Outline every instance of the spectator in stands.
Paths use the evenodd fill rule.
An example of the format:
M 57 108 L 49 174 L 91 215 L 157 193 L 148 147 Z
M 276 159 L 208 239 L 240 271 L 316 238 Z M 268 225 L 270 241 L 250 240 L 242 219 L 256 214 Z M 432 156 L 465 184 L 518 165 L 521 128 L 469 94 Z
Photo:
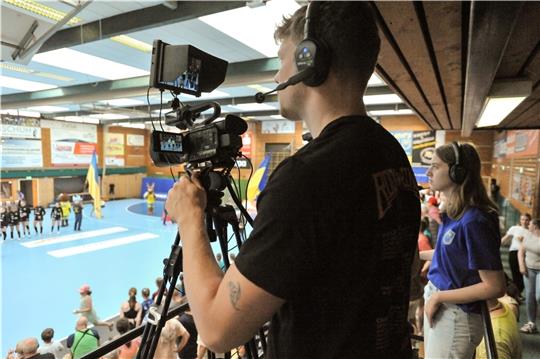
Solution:
M 490 182 L 490 191 L 491 199 L 497 204 L 499 199 L 500 187 L 497 183 L 497 180 L 494 178 L 492 178 Z
M 143 288 L 141 292 L 143 299 L 142 303 L 141 304 L 142 309 L 141 318 L 146 318 L 146 315 L 150 307 L 153 303 L 153 299 L 151 298 L 150 297 L 150 292 L 149 288 Z
M 500 257 L 500 238 L 497 207 L 489 198 L 482 181 L 480 157 L 472 145 L 453 142 L 437 148 L 427 173 L 432 189 L 443 192 L 447 201 L 440 234 L 435 251 L 424 251 L 424 259 L 432 261 L 428 276 L 429 281 L 425 289 L 425 313 L 424 326 L 426 358 L 471 358 L 483 335 L 483 325 L 480 312 L 479 301 L 499 297 L 505 294 L 505 280 Z
M 525 234 L 525 237 L 519 249 L 518 256 L 520 270 L 524 277 L 526 303 L 528 322 L 519 331 L 529 334 L 539 332 L 536 325 L 537 311 L 540 305 L 540 219 L 532 219 L 529 225 L 529 232 Z
M 127 318 L 128 320 L 134 327 L 140 325 L 142 316 L 142 307 L 140 303 L 138 303 L 135 295 L 131 295 L 121 306 L 120 311 L 120 318 Z
M 21 234 L 19 229 L 20 217 L 17 205 L 15 204 L 11 206 L 10 205 L 8 215 L 9 220 L 10 232 L 11 239 L 14 239 L 14 229 L 16 230 L 18 235 L 18 239 L 21 239 Z
M 157 295 L 159 294 L 159 291 L 163 283 L 163 278 L 161 277 L 157 277 L 155 281 L 156 287 L 157 287 L 156 291 L 152 294 L 152 298 L 153 302 L 156 302 Z M 166 287 L 163 296 L 165 297 L 167 294 L 167 290 Z
M 88 322 L 92 323 L 95 326 L 107 326 L 112 331 L 113 323 L 102 321 L 99 319 L 94 308 L 93 307 L 93 303 L 91 295 L 92 293 L 90 286 L 88 284 L 84 284 L 80 287 L 79 292 L 81 297 L 80 300 L 80 308 L 75 310 L 74 309 L 74 314 L 79 314 L 83 317 L 87 318 Z
M 117 349 L 118 355 L 118 359 L 134 359 L 136 356 L 141 343 L 141 338 L 139 337 L 123 345 Z M 122 335 L 126 333 L 133 328 L 132 327 L 131 324 L 127 318 L 119 318 L 116 323 L 116 328 L 119 334 Z
M 510 244 L 508 260 L 512 275 L 512 279 L 519 289 L 520 293 L 523 291 L 524 287 L 523 277 L 520 270 L 518 259 L 518 251 L 524 238 L 528 231 L 528 227 L 531 219 L 531 215 L 527 213 L 520 215 L 520 223 L 511 227 L 501 241 L 501 244 L 505 246 Z
M 60 227 L 62 216 L 62 210 L 59 202 L 56 202 L 54 206 L 51 210 L 51 233 L 53 233 L 55 224 L 57 227 L 57 233 L 60 233 Z
M 78 202 L 74 202 L 73 209 L 74 214 L 75 216 L 74 231 L 81 231 L 82 217 L 83 206 L 82 201 L 76 201 Z
M 54 333 L 54 329 L 50 328 L 47 328 L 42 331 L 41 336 L 41 340 L 42 338 L 44 344 L 38 348 L 38 353 L 43 354 L 50 353 L 54 355 L 55 359 L 61 359 L 64 354 L 65 349 L 61 343 L 53 341 Z
M 30 218 L 31 208 L 24 200 L 21 200 L 19 206 L 19 213 L 20 223 L 22 228 L 23 236 L 26 236 L 28 239 L 31 236 L 29 222 Z
M 38 204 L 34 209 L 34 223 L 33 221 L 34 229 L 37 236 L 38 232 L 38 227 L 39 229 L 39 234 L 42 235 L 43 233 L 43 224 L 42 224 L 44 216 L 45 216 L 46 212 L 42 205 Z
M 18 342 L 15 350 L 10 350 L 7 355 L 6 359 L 53 359 L 55 358 L 53 354 L 49 353 L 42 354 L 38 352 L 39 344 L 36 338 L 31 337 Z
M 179 350 L 179 359 L 197 359 L 197 340 L 198 334 L 194 319 L 192 314 L 190 310 L 186 310 L 185 312 L 180 315 L 178 319 L 180 322 L 188 332 L 189 336 L 188 340 L 186 344 L 183 348 Z
M 416 181 L 407 157 L 394 137 L 366 115 L 362 96 L 377 59 L 380 42 L 374 16 L 366 2 L 309 2 L 309 23 L 318 39 L 332 46 L 328 78 L 319 79 L 319 87 L 299 83 L 279 93 L 281 115 L 292 120 L 304 120 L 313 137 L 312 141 L 280 164 L 257 199 L 258 212 L 253 231 L 242 247 L 234 265 L 223 275 L 214 259 L 205 233 L 204 214 L 207 198 L 196 173 L 191 178 L 182 177 L 169 192 L 166 208 L 179 225 L 182 240 L 187 293 L 201 339 L 214 351 L 225 351 L 245 343 L 266 321 L 271 320 L 267 358 L 410 358 L 409 328 L 406 321 L 409 298 L 410 269 L 417 246 L 420 205 Z M 281 67 L 275 78 L 276 82 L 285 82 L 292 76 L 299 77 L 294 54 L 304 55 L 308 45 L 302 43 L 307 7 L 301 7 L 276 30 L 275 36 L 281 43 L 279 53 Z
M 75 329 L 77 330 L 67 338 L 66 345 L 70 350 L 73 356 L 73 359 L 78 359 L 86 354 L 91 352 L 95 350 L 99 347 L 99 343 L 100 337 L 98 332 L 93 328 L 88 328 L 88 319 L 85 317 L 80 317 L 77 321 Z
M 518 329 L 517 315 L 519 312 L 519 301 L 508 294 L 498 299 L 490 299 L 487 301 L 491 319 L 495 343 L 498 356 L 498 359 L 522 359 L 522 341 Z M 477 348 L 475 359 L 488 359 L 484 338 Z
M 153 358 L 168 359 L 178 359 L 178 354 L 185 346 L 189 340 L 189 333 L 179 321 L 175 318 L 168 320 L 162 330 L 158 344 Z M 177 340 L 181 341 L 177 344 Z

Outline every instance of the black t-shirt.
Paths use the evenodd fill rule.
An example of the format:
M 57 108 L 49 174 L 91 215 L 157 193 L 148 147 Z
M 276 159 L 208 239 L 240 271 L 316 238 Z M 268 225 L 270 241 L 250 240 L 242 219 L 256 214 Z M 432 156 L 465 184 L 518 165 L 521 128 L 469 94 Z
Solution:
M 192 315 L 187 313 L 182 313 L 179 318 L 179 320 L 189 333 L 190 335 L 189 339 L 185 347 L 180 351 L 179 356 L 180 359 L 193 359 L 197 358 L 197 340 L 198 332 L 196 328 L 194 320 Z
M 53 207 L 51 210 L 51 218 L 54 220 L 60 220 L 62 216 L 62 212 L 60 207 Z
M 38 206 L 34 208 L 34 220 L 38 221 L 42 221 L 44 216 L 46 212 L 44 208 L 42 206 Z
M 9 212 L 10 224 L 11 224 L 15 225 L 19 223 L 20 219 L 19 213 L 17 209 L 16 211 L 11 211 Z
M 28 221 L 31 210 L 31 209 L 29 206 L 19 207 L 19 213 L 21 221 Z
M 268 342 L 269 358 L 356 358 L 409 358 L 411 354 L 407 322 L 411 266 L 417 242 L 420 214 L 417 184 L 408 160 L 398 141 L 369 117 L 352 116 L 338 119 L 327 126 L 319 136 L 277 167 L 258 199 L 258 212 L 252 233 L 241 249 L 235 263 L 240 272 L 252 282 L 286 302 L 272 318 Z

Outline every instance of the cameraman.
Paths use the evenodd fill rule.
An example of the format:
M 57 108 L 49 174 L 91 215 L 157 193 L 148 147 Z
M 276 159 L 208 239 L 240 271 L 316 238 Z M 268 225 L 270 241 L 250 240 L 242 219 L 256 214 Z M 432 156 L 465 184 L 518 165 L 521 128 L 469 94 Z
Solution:
M 216 262 L 207 238 L 205 223 L 206 196 L 198 175 L 182 177 L 169 193 L 166 208 L 179 225 L 183 248 L 184 274 L 187 296 L 201 338 L 212 351 L 223 352 L 247 342 L 265 322 L 271 320 L 267 358 L 409 358 L 411 354 L 407 323 L 410 271 L 418 234 L 420 207 L 416 182 L 406 155 L 393 136 L 367 116 L 362 98 L 376 62 L 380 45 L 377 28 L 369 4 L 362 2 L 311 2 L 317 6 L 315 14 L 311 8 L 310 32 L 329 46 L 331 63 L 328 75 L 320 85 L 313 87 L 300 83 L 279 92 L 280 111 L 283 116 L 294 121 L 305 121 L 314 139 L 276 168 L 258 199 L 258 212 L 253 231 L 231 267 L 223 274 Z M 280 84 L 298 72 L 294 58 L 296 45 L 304 38 L 305 6 L 275 30 L 275 37 L 281 43 L 279 53 L 281 68 L 274 78 Z

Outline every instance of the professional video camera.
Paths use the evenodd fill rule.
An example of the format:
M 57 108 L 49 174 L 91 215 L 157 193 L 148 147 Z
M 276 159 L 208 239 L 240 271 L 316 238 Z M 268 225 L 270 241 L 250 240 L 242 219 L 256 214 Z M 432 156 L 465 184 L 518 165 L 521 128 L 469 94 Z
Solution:
M 199 97 L 202 91 L 211 92 L 224 81 L 228 63 L 223 60 L 202 51 L 190 45 L 183 45 L 173 46 L 165 43 L 160 40 L 155 40 L 153 46 L 150 79 L 150 86 L 162 90 L 169 90 L 176 95 L 171 105 L 173 111 L 169 112 L 165 118 L 165 124 L 179 128 L 182 132 L 178 133 L 159 131 L 153 131 L 151 139 L 150 155 L 156 166 L 168 166 L 177 164 L 188 163 L 193 167 L 200 167 L 203 163 L 206 167 L 215 168 L 223 167 L 232 168 L 242 146 L 241 135 L 248 129 L 245 121 L 239 117 L 232 115 L 228 115 L 222 120 L 215 121 L 221 113 L 220 105 L 216 102 L 204 103 L 193 106 L 187 105 L 182 105 L 176 96 L 181 93 L 190 94 Z M 205 111 L 213 108 L 213 114 L 205 120 L 196 124 L 196 119 Z

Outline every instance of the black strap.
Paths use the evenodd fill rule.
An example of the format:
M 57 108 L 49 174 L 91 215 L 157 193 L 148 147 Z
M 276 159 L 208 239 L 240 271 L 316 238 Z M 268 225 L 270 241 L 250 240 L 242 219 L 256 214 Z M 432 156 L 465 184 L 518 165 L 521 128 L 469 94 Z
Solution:
M 79 339 L 75 345 L 72 349 L 71 351 L 74 355 L 76 348 L 82 339 L 88 332 L 91 329 L 87 329 Z

